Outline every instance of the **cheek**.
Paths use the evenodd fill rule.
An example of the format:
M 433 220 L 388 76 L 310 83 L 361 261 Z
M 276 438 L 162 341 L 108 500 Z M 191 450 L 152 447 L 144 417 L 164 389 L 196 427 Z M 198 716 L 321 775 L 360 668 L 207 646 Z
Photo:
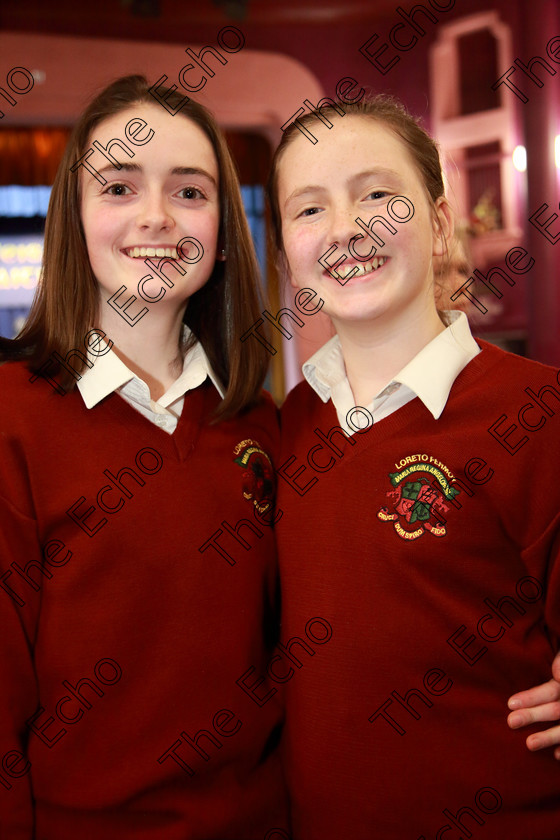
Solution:
M 82 211 L 82 224 L 88 249 L 106 247 L 107 243 L 114 237 L 116 229 L 116 221 L 110 212 L 104 213 L 92 213 L 94 212 Z M 90 259 L 92 254 L 90 251 Z
M 301 228 L 284 234 L 284 246 L 286 255 L 289 263 L 293 270 L 305 270 L 310 268 L 318 259 L 317 252 L 318 245 L 316 232 L 309 228 Z
M 409 222 L 405 222 L 397 226 L 398 230 L 397 234 L 393 237 L 396 247 L 402 249 L 402 254 L 408 259 L 419 261 L 430 257 L 432 252 L 432 231 L 430 219 L 426 214 L 418 213 Z
M 192 217 L 186 220 L 183 226 L 184 235 L 190 236 L 199 241 L 204 250 L 204 258 L 213 261 L 217 251 L 220 217 L 219 212 Z
M 293 233 L 285 243 L 285 257 L 289 270 L 291 286 L 296 289 L 306 288 L 319 289 L 321 282 L 320 273 L 322 269 L 318 261 L 324 250 L 324 242 L 318 240 L 317 230 L 307 228 Z

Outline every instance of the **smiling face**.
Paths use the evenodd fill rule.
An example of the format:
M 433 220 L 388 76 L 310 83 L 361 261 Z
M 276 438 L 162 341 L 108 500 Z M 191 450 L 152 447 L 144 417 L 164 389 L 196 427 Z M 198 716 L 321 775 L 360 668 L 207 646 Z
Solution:
M 347 114 L 336 121 L 332 129 L 316 123 L 318 143 L 313 146 L 302 133 L 295 137 L 282 154 L 278 169 L 278 195 L 285 260 L 292 285 L 297 288 L 313 288 L 324 301 L 324 311 L 331 316 L 336 328 L 359 323 L 380 326 L 412 324 L 434 312 L 432 255 L 444 253 L 436 215 L 447 234 L 450 222 L 447 201 L 441 197 L 432 205 L 418 170 L 405 144 L 388 126 L 368 117 Z M 345 253 L 347 258 L 337 268 L 341 283 L 319 262 L 334 243 L 337 247 L 326 260 L 332 265 Z M 382 247 L 366 234 L 364 229 L 374 216 L 381 216 L 396 233 L 377 223 L 373 232 L 384 241 Z M 406 222 L 394 221 L 406 215 L 405 204 L 396 201 L 388 210 L 388 203 L 395 196 L 405 196 L 414 208 L 414 215 Z M 354 276 L 343 282 L 356 266 Z M 364 236 L 351 241 L 358 233 Z M 363 228 L 355 222 L 362 219 Z
M 110 153 L 123 165 L 118 170 L 98 151 L 88 160 L 107 181 L 103 185 L 91 174 L 81 167 L 81 216 L 90 263 L 98 283 L 101 300 L 106 300 L 121 287 L 138 296 L 138 282 L 150 273 L 155 277 L 144 286 L 147 295 L 155 296 L 160 288 L 165 288 L 165 296 L 153 308 L 171 304 L 177 309 L 183 309 L 189 297 L 206 283 L 215 265 L 220 217 L 218 186 L 218 165 L 211 141 L 195 123 L 184 117 L 174 117 L 156 104 L 137 104 L 97 124 L 89 141 L 89 147 L 95 139 L 104 147 L 114 138 L 120 138 L 135 154 L 131 158 L 115 144 Z M 164 272 L 174 285 L 169 289 L 144 262 L 149 257 L 156 265 L 161 257 L 177 258 L 176 246 L 185 237 L 197 240 L 203 248 L 203 256 L 195 262 L 201 251 L 193 242 L 182 247 L 184 258 L 193 262 L 178 262 L 183 274 L 166 265 Z M 132 118 L 144 119 L 149 127 L 140 133 L 145 138 L 150 128 L 155 132 L 152 139 L 141 147 L 125 141 L 124 129 Z M 127 295 L 124 291 L 119 306 Z

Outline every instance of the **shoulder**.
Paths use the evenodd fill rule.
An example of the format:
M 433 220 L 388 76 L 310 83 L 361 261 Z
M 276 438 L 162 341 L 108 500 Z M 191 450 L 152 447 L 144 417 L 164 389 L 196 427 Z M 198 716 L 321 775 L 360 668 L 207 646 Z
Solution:
M 293 388 L 287 397 L 281 409 L 280 423 L 281 429 L 282 452 L 297 450 L 308 445 L 312 441 L 317 442 L 314 436 L 316 428 L 327 429 L 338 424 L 332 401 L 325 404 L 305 379 Z
M 41 381 L 41 377 L 36 377 L 33 381 L 33 374 L 29 369 L 25 361 L 8 361 L 0 364 L 0 387 L 4 404 L 8 410 L 13 406 L 23 407 L 28 404 L 32 406 L 43 401 L 49 389 L 42 387 L 45 383 Z
M 295 418 L 303 412 L 308 413 L 316 409 L 323 404 L 319 397 L 306 380 L 303 380 L 290 391 L 283 404 L 281 411 L 281 423 L 282 427 L 288 424 Z
M 469 430 L 469 434 L 481 433 L 485 439 L 488 434 L 499 444 L 506 459 L 523 449 L 523 456 L 515 461 L 518 469 L 524 456 L 529 456 L 529 460 L 550 449 L 557 431 L 557 424 L 560 417 L 560 372 L 556 368 L 506 352 L 484 341 L 476 339 L 482 350 L 461 372 L 453 386 L 443 415 L 448 433 L 454 433 L 460 428 Z M 531 447 L 524 447 L 531 440 Z
M 557 390 L 560 401 L 560 372 L 557 368 L 507 352 L 481 339 L 476 339 L 482 351 L 471 361 L 458 377 L 457 382 L 466 385 L 473 395 L 478 391 L 481 399 L 490 403 L 498 401 L 507 406 L 525 397 L 524 391 L 528 388 L 548 386 L 553 392 Z
M 478 375 L 472 381 L 472 387 L 463 388 L 454 411 L 448 418 L 452 428 L 468 425 L 468 432 L 472 441 L 478 433 L 481 447 L 485 440 L 487 452 L 494 471 L 509 478 L 512 493 L 519 495 L 523 487 L 534 495 L 537 485 L 541 490 L 546 484 L 548 493 L 557 508 L 559 496 L 556 487 L 556 476 L 560 463 L 560 453 L 557 445 L 560 416 L 560 372 L 556 368 L 503 351 L 478 340 L 484 351 L 466 367 L 479 363 Z
M 279 425 L 279 410 L 269 392 L 262 390 L 259 396 L 258 402 L 248 410 L 246 414 L 241 416 L 249 418 L 253 422 L 259 423 L 272 430 L 277 429 Z
M 4 361 L 0 363 L 0 381 L 5 388 L 11 386 L 13 387 L 29 379 L 32 375 L 24 361 Z
M 34 375 L 25 361 L 9 361 L 0 364 L 0 392 L 2 396 L 2 411 L 0 415 L 0 428 L 11 433 L 28 423 L 48 425 L 49 417 L 58 421 L 64 417 L 71 405 L 76 405 L 81 399 L 79 392 L 58 393 L 52 384 L 40 375 Z
M 501 376 L 505 374 L 509 378 L 513 378 L 526 376 L 539 378 L 556 377 L 559 373 L 558 369 L 540 362 L 529 359 L 504 350 L 484 340 L 477 338 L 476 340 L 483 352 L 477 357 L 492 371 Z
M 261 447 L 275 459 L 279 446 L 279 411 L 271 395 L 263 390 L 260 394 L 258 400 L 254 405 L 225 423 L 229 426 L 229 430 L 239 437 L 249 439 L 253 439 L 253 443 Z

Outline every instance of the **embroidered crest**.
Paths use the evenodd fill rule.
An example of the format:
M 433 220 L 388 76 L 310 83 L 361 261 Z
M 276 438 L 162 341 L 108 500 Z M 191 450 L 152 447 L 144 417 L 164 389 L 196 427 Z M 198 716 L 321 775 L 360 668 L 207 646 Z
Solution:
M 257 441 L 251 439 L 247 439 L 238 443 L 235 447 L 233 460 L 243 468 L 242 479 L 242 492 L 245 499 L 252 501 L 260 515 L 269 510 L 274 501 L 275 495 L 275 475 L 270 458 Z
M 438 538 L 447 534 L 445 514 L 450 509 L 446 501 L 454 499 L 461 489 L 450 484 L 456 479 L 447 467 L 432 456 L 422 454 L 404 457 L 397 466 L 397 471 L 389 474 L 393 489 L 386 494 L 391 501 L 391 506 L 381 507 L 377 514 L 380 520 L 393 522 L 394 529 L 400 537 L 406 540 L 416 540 L 427 531 Z

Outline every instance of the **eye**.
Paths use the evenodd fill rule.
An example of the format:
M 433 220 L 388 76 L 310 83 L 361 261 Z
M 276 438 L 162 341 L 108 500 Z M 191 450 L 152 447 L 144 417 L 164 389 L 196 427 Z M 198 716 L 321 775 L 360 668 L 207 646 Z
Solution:
M 388 193 L 382 190 L 374 190 L 366 196 L 366 199 L 373 198 L 374 200 L 383 198 L 388 196 Z
M 311 208 L 307 208 L 300 213 L 299 216 L 307 217 L 309 216 L 316 215 L 320 210 L 320 208 L 316 207 L 309 207 Z
M 185 187 L 179 191 L 180 197 L 191 200 L 196 199 L 203 199 L 206 197 L 199 188 L 192 187 Z
M 130 192 L 130 188 L 123 184 L 117 183 L 112 184 L 104 190 L 104 194 L 107 194 L 117 196 L 122 196 L 128 194 L 124 191 L 128 190 Z

